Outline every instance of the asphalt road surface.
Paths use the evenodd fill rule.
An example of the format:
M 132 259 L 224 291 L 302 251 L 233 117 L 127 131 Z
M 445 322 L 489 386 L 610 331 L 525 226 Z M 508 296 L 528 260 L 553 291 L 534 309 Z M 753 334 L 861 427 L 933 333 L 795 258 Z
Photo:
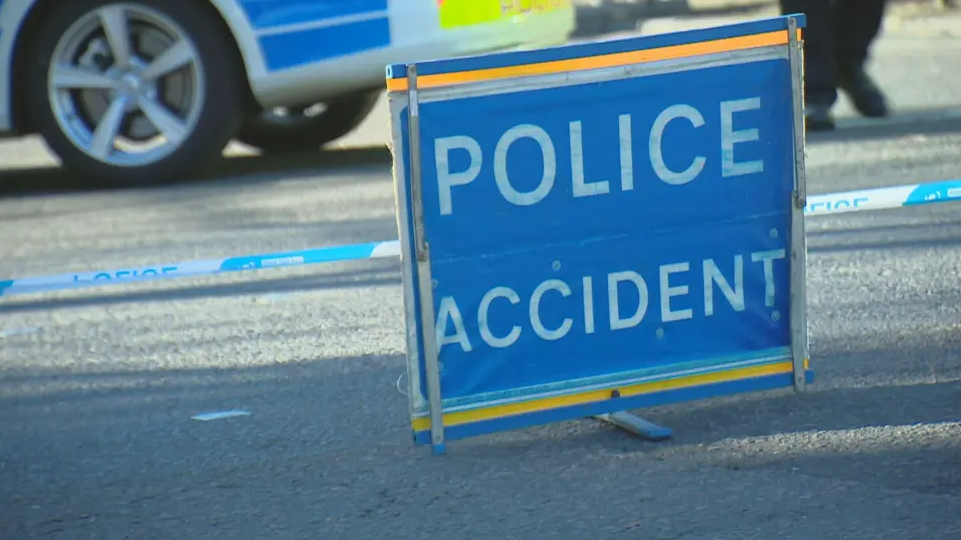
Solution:
M 0 301 L 0 539 L 404 539 L 811 539 L 958 539 L 961 527 L 961 205 L 942 205 L 809 219 L 811 357 L 819 379 L 809 393 L 775 392 L 646 410 L 641 414 L 675 429 L 674 441 L 642 442 L 599 422 L 584 420 L 455 442 L 440 459 L 410 442 L 405 399 L 395 385 L 404 368 L 402 306 L 397 261 L 349 263 L 19 297 Z M 9 167 L 0 177 L 0 276 L 5 278 L 228 256 L 394 238 L 393 201 L 381 108 L 341 149 L 285 162 L 248 157 L 232 157 L 222 179 L 141 190 L 74 189 L 34 141 L 2 143 L 0 157 Z M 961 178 L 961 40 L 914 30 L 889 32 L 879 44 L 874 70 L 903 113 L 888 122 L 867 123 L 851 118 L 836 134 L 811 136 L 807 157 L 812 193 Z M 250 411 L 250 415 L 205 422 L 190 419 L 194 414 L 232 409 Z

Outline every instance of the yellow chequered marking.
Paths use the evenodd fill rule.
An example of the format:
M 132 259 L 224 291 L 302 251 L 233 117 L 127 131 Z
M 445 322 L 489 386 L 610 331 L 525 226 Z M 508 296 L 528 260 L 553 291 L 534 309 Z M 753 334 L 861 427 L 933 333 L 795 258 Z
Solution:
M 440 28 L 447 29 L 462 28 L 476 25 L 501 21 L 506 21 L 531 15 L 537 15 L 556 11 L 570 6 L 572 0 L 437 0 Z

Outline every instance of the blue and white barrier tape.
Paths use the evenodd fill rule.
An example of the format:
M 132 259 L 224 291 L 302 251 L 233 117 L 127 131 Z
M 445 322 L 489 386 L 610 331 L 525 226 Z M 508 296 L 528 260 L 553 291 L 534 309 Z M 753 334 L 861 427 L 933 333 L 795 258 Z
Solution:
M 961 200 L 961 180 L 887 187 L 821 195 L 809 195 L 805 207 L 805 215 L 817 215 L 834 214 L 857 211 L 886 209 Z
M 191 261 L 142 267 L 37 277 L 0 281 L 0 296 L 6 296 L 83 288 L 107 285 L 184 277 L 191 277 L 269 268 L 281 268 L 360 259 L 395 258 L 399 256 L 399 242 L 391 241 L 337 246 L 279 253 L 236 257 L 214 260 Z
M 258 269 L 302 266 L 323 263 L 365 259 L 392 258 L 400 256 L 399 241 L 388 241 L 310 249 L 280 253 L 235 257 L 225 259 L 184 262 L 143 267 L 26 278 L 0 281 L 0 297 L 45 292 L 184 277 L 192 277 Z M 961 200 L 961 180 L 880 188 L 821 195 L 808 196 L 805 214 L 815 216 L 902 207 Z

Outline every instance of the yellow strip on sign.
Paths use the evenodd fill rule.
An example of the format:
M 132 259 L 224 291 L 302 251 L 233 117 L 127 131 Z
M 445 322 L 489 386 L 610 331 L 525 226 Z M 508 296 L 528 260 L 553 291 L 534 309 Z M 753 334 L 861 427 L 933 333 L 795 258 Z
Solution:
M 419 76 L 417 80 L 417 88 L 429 88 L 515 77 L 543 75 L 564 72 L 606 68 L 682 58 L 777 45 L 788 44 L 788 31 L 784 30 L 746 36 L 645 50 L 632 51 L 605 55 L 489 69 Z M 407 91 L 408 83 L 406 78 L 388 79 L 387 86 L 389 91 Z M 799 40 L 801 32 L 799 28 L 798 33 Z
M 444 415 L 444 426 L 448 427 L 528 413 L 539 412 L 609 400 L 614 387 L 569 395 L 538 399 L 534 400 L 449 413 Z M 622 398 L 680 389 L 702 385 L 720 383 L 793 372 L 793 362 L 788 361 L 778 363 L 703 374 L 680 378 L 649 382 L 617 388 Z M 414 431 L 426 431 L 430 429 L 430 419 L 426 417 L 412 419 L 411 425 Z M 805 358 L 804 369 L 808 370 L 809 362 Z

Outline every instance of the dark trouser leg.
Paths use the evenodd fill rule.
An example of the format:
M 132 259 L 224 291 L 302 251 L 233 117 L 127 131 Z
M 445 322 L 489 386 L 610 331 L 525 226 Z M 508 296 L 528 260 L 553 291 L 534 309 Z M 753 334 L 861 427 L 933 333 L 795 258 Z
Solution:
M 865 116 L 883 116 L 887 114 L 887 108 L 884 97 L 871 78 L 866 74 L 865 67 L 871 46 L 880 31 L 886 4 L 886 0 L 837 0 L 834 7 L 833 52 L 837 85 L 850 97 L 856 109 Z
M 834 6 L 833 15 L 835 23 L 832 33 L 834 50 L 833 56 L 839 71 L 861 70 L 868 59 L 870 47 L 880 31 L 886 4 L 886 0 L 837 0 Z
M 834 50 L 832 24 L 834 20 L 831 0 L 780 0 L 781 14 L 802 13 L 806 15 L 806 26 L 803 30 L 804 40 L 804 63 L 805 97 L 806 104 L 828 108 L 833 105 L 837 98 L 836 84 L 833 73 L 833 62 Z

